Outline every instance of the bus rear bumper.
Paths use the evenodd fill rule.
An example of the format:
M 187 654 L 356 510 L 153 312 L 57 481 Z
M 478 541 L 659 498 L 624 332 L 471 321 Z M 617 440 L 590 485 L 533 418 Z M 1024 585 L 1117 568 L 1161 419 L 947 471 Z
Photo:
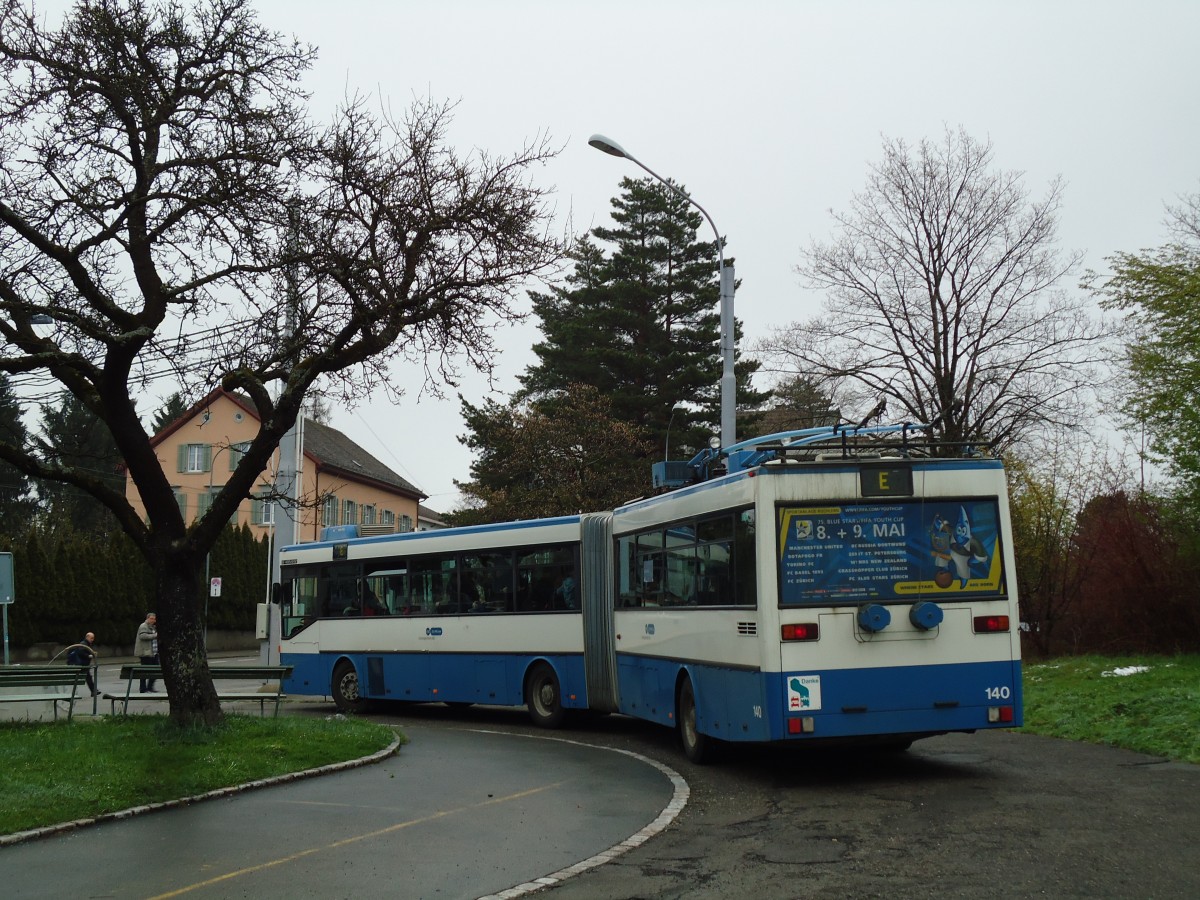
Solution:
M 970 732 L 981 729 L 1019 727 L 1023 722 L 1020 660 L 876 669 L 856 669 L 782 673 L 768 681 L 768 707 L 777 714 L 771 716 L 770 728 L 774 739 L 792 740 L 899 735 L 916 737 L 955 732 Z

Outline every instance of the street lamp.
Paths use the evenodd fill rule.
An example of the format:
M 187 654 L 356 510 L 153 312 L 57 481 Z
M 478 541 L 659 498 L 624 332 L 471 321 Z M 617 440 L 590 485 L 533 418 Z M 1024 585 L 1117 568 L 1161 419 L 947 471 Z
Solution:
M 688 194 L 656 173 L 611 139 L 599 134 L 594 134 L 588 140 L 589 145 L 611 155 L 630 160 L 698 209 L 704 216 L 716 235 L 719 256 L 721 352 L 723 361 L 723 368 L 720 386 L 721 394 L 721 443 L 725 448 L 736 444 L 735 412 L 736 408 L 734 362 L 735 343 L 734 338 L 734 265 L 724 265 L 724 240 L 708 212 Z

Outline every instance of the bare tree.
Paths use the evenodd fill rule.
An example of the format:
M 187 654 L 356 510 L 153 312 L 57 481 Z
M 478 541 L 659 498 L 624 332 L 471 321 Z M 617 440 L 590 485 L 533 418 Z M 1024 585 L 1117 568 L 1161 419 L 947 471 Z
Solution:
M 157 583 L 160 645 L 173 720 L 217 722 L 222 714 L 208 672 L 199 614 L 204 555 L 266 465 L 314 384 L 348 402 L 376 387 L 392 388 L 390 366 L 398 360 L 419 361 L 430 379 L 453 378 L 458 359 L 487 370 L 493 357 L 492 326 L 515 316 L 513 302 L 526 279 L 554 272 L 564 249 L 549 233 L 547 195 L 529 182 L 530 169 L 554 155 L 544 138 L 508 157 L 460 156 L 444 144 L 449 108 L 419 101 L 401 117 L 371 114 L 363 98 L 350 99 L 325 128 L 311 123 L 299 79 L 316 58 L 313 49 L 261 27 L 246 0 L 81 0 L 54 29 L 18 0 L 0 0 L 0 369 L 18 381 L 32 372 L 58 381 L 108 426 L 147 511 L 143 521 L 120 491 L 84 470 L 42 461 L 23 446 L 0 440 L 0 457 L 33 477 L 75 485 L 103 501 L 149 561 Z M 218 385 L 248 394 L 261 414 L 261 428 L 204 518 L 189 529 L 134 407 L 134 397 L 152 384 L 194 399 Z
M 1029 202 L 1019 173 L 992 170 L 992 146 L 978 143 L 961 131 L 948 131 L 940 143 L 924 141 L 913 151 L 901 140 L 886 140 L 883 161 L 872 167 L 867 189 L 853 198 L 848 212 L 835 215 L 839 233 L 831 244 L 813 243 L 797 272 L 828 296 L 820 316 L 777 329 L 757 348 L 775 371 L 800 373 L 839 383 L 846 399 L 866 405 L 888 400 L 891 419 L 938 420 L 946 440 L 990 440 L 1001 448 L 1044 426 L 1056 428 L 1078 423 L 1085 411 L 1085 388 L 1093 381 L 1105 333 L 1084 300 L 1070 299 L 1059 287 L 1078 264 L 1078 255 L 1061 256 L 1054 246 L 1062 186 L 1056 179 L 1042 201 Z
M 1007 464 L 1013 545 L 1018 568 L 1015 574 L 1019 592 L 1024 641 L 1043 656 L 1056 648 L 1076 651 L 1074 626 L 1080 619 L 1079 610 L 1087 604 L 1087 590 L 1103 560 L 1097 558 L 1101 546 L 1097 541 L 1079 542 L 1080 517 L 1092 503 L 1127 493 L 1136 482 L 1127 458 L 1114 453 L 1103 437 L 1089 437 L 1078 432 L 1060 433 L 1042 444 L 1037 454 L 1010 453 Z
M 772 389 L 772 398 L 758 416 L 760 433 L 768 434 L 814 427 L 835 425 L 842 421 L 842 411 L 839 405 L 837 386 L 803 374 L 793 374 L 778 378 Z

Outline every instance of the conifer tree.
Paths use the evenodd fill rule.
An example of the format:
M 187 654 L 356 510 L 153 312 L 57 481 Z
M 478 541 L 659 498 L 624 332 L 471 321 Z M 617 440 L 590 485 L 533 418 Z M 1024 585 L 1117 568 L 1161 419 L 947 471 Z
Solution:
M 55 467 L 76 469 L 85 472 L 115 492 L 124 493 L 124 478 L 121 469 L 122 459 L 108 425 L 71 394 L 64 391 L 59 398 L 60 404 L 57 408 L 49 405 L 42 406 L 42 436 L 36 441 L 42 461 Z M 39 487 L 49 502 L 53 516 L 60 521 L 68 522 L 78 531 L 107 533 L 116 529 L 116 521 L 102 503 L 88 492 L 71 484 L 46 480 Z
M 672 427 L 673 445 L 693 449 L 706 445 L 709 436 L 718 430 L 720 411 L 719 283 L 717 243 L 696 240 L 702 217 L 683 197 L 652 179 L 622 179 L 620 195 L 612 200 L 614 227 L 598 227 L 580 241 L 574 254 L 574 270 L 563 287 L 531 296 L 545 336 L 533 349 L 539 361 L 525 372 L 517 401 L 530 401 L 549 413 L 571 384 L 590 384 L 611 400 L 613 418 L 632 426 L 647 442 L 653 456 L 663 447 L 668 427 Z M 739 407 L 758 407 L 768 396 L 753 390 L 748 379 L 758 364 L 742 361 L 736 367 Z M 689 405 L 671 421 L 672 407 L 681 402 Z M 609 256 L 598 241 L 613 248 Z
M 11 535 L 12 529 L 27 524 L 36 507 L 36 500 L 32 497 L 30 480 L 26 474 L 7 462 L 0 460 L 0 529 Z M 21 406 L 12 389 L 11 381 L 7 374 L 0 373 L 0 439 L 23 445 L 27 442 L 27 431 L 21 419 Z
M 188 411 L 188 406 L 179 391 L 170 395 L 164 403 L 155 413 L 151 426 L 152 433 L 157 434 Z

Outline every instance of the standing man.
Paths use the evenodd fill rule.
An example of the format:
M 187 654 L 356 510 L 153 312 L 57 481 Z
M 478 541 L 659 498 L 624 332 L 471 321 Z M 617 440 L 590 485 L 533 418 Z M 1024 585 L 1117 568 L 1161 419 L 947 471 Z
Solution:
M 158 656 L 158 638 L 156 626 L 157 616 L 151 611 L 138 629 L 135 642 L 134 652 L 142 665 L 157 665 L 159 661 Z M 139 684 L 139 688 L 142 693 L 155 691 L 155 678 L 141 678 Z
M 91 669 L 95 655 L 94 647 L 95 637 L 94 633 L 88 632 L 82 641 L 72 647 L 67 654 L 67 663 L 84 667 L 84 676 L 92 697 L 97 696 L 99 692 L 94 681 Z

